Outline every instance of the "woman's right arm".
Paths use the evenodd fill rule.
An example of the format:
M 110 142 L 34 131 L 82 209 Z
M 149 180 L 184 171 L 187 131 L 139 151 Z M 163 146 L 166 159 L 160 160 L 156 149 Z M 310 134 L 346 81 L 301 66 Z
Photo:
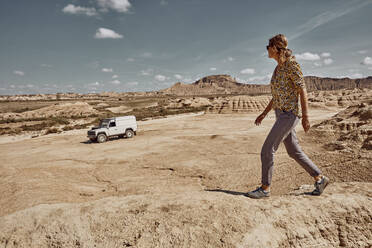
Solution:
M 263 112 L 256 118 L 255 123 L 256 125 L 260 125 L 262 121 L 271 110 L 272 108 L 273 103 L 273 99 L 271 99 L 271 100 Z

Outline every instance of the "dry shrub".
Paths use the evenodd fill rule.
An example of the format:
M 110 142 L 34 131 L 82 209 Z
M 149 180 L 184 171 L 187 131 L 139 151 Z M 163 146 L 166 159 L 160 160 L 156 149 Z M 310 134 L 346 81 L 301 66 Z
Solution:
M 59 133 L 60 132 L 59 129 L 55 128 L 48 128 L 45 133 L 45 135 L 51 134 L 54 133 Z
M 6 127 L 4 128 L 0 128 L 0 135 L 16 135 L 21 133 L 22 131 L 22 129 L 18 128 L 14 128 Z
M 30 121 L 44 121 L 48 119 L 44 117 L 40 117 L 38 118 L 26 118 L 12 119 L 14 118 L 8 119 L 2 119 L 0 120 L 0 124 L 11 123 L 27 122 Z

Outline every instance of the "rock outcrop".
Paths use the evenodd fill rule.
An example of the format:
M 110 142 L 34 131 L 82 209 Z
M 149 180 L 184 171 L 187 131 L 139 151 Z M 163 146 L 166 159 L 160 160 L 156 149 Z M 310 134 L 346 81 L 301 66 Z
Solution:
M 372 247 L 371 220 L 372 216 L 371 191 L 371 183 L 335 183 L 327 188 L 327 193 L 319 197 L 296 194 L 269 198 L 262 202 L 239 195 L 228 194 L 222 191 L 211 192 L 205 191 L 187 191 L 182 194 L 140 195 L 121 197 L 110 197 L 91 202 L 70 204 L 41 204 L 0 218 L 0 247 L 7 247 L 125 247 L 267 247 Z
M 329 90 L 352 89 L 356 88 L 360 89 L 364 88 L 368 88 L 372 89 L 372 76 L 370 76 L 366 78 L 355 79 L 345 78 L 327 78 L 329 77 L 324 78 L 313 76 L 307 76 L 305 77 L 304 77 L 307 88 L 309 91 L 322 90 Z
M 361 89 L 356 88 L 352 90 L 343 89 L 345 90 L 317 91 L 309 92 L 308 95 L 309 102 L 309 106 L 313 108 L 341 107 L 346 107 L 354 104 L 354 105 L 362 102 L 366 102 L 372 98 L 372 89 L 365 88 Z
M 329 150 L 348 150 L 352 152 L 355 149 L 359 150 L 360 149 L 372 150 L 372 100 L 371 102 L 363 103 L 356 105 L 350 106 L 337 114 L 330 119 L 324 121 L 314 126 L 319 133 L 329 137 L 330 142 L 324 147 Z

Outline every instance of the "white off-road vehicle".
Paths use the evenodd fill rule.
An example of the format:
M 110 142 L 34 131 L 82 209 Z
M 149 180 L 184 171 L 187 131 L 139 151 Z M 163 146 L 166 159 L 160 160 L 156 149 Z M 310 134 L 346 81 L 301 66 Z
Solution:
M 127 138 L 131 138 L 136 135 L 137 129 L 136 116 L 125 116 L 121 117 L 115 117 L 101 120 L 98 127 L 94 127 L 86 133 L 88 137 L 92 142 L 97 141 L 100 143 L 106 142 L 110 137 L 117 136 L 121 138 L 125 137 Z

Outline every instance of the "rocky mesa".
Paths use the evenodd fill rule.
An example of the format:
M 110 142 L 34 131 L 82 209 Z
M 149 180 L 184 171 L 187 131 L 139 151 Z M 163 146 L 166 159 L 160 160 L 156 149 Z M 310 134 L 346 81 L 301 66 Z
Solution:
M 160 91 L 160 93 L 181 96 L 206 95 L 241 94 L 239 95 L 248 94 L 266 94 L 270 93 L 270 88 L 269 84 L 245 84 L 237 82 L 236 79 L 228 75 L 210 75 L 212 76 L 207 76 L 200 79 L 191 84 L 186 84 L 178 82 L 171 87 Z M 308 91 L 322 91 L 329 90 L 352 89 L 372 88 L 372 77 L 358 79 L 342 78 L 324 78 L 313 76 L 305 76 L 304 79 Z

